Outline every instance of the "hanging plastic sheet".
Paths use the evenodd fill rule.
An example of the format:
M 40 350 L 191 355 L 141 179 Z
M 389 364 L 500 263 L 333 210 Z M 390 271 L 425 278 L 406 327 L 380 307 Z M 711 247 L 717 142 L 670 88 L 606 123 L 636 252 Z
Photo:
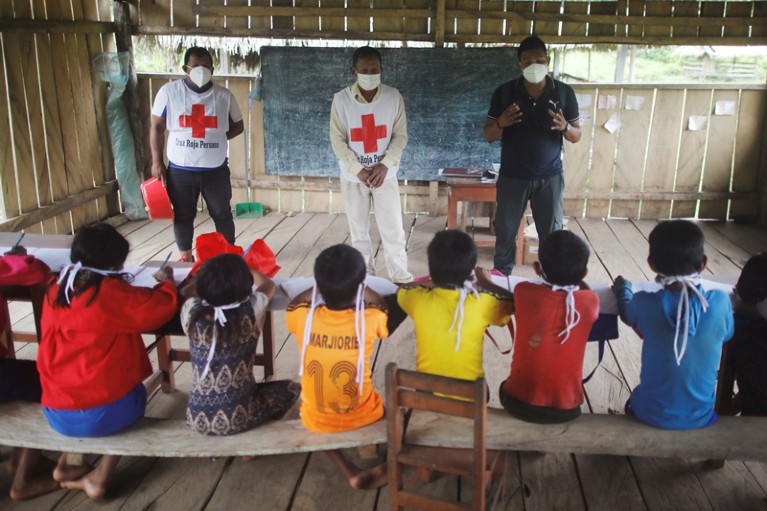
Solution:
M 117 53 L 101 53 L 93 61 L 94 66 L 104 81 L 108 83 L 108 95 L 106 105 L 106 115 L 108 131 L 111 143 L 123 212 L 130 220 L 146 219 L 147 215 L 140 189 L 142 180 L 137 171 L 134 142 L 126 109 L 122 97 L 129 79 L 130 56 L 127 51 Z

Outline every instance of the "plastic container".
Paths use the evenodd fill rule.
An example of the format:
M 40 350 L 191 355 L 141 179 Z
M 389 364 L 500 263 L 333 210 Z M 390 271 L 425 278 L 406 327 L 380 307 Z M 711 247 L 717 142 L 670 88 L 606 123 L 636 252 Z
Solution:
M 151 178 L 141 183 L 141 190 L 150 220 L 169 219 L 174 219 L 172 206 L 166 189 L 163 185 L 161 181 L 155 178 Z

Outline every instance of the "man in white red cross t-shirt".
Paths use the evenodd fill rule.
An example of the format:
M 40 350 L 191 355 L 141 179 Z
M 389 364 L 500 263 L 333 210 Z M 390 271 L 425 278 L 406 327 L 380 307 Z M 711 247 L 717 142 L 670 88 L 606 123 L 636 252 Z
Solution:
M 150 141 L 152 156 L 152 175 L 166 185 L 174 211 L 174 236 L 183 261 L 193 261 L 192 246 L 197 201 L 201 193 L 217 229 L 230 243 L 234 243 L 235 231 L 230 204 L 232 193 L 228 163 L 228 141 L 244 131 L 243 117 L 233 94 L 225 87 L 212 83 L 213 63 L 211 55 L 207 49 L 193 46 L 185 52 L 183 69 L 186 75 L 183 79 L 173 81 L 160 88 L 155 98 L 152 110 Z M 168 134 L 167 149 L 168 165 L 166 169 L 163 157 L 164 135 L 167 128 Z
M 362 253 L 370 273 L 374 271 L 372 246 L 369 234 L 369 215 L 371 199 L 384 250 L 385 260 L 389 278 L 397 284 L 413 281 L 413 275 L 407 270 L 406 237 L 403 227 L 397 174 L 402 152 L 407 143 L 407 128 L 404 102 L 398 90 L 380 83 L 381 69 L 381 57 L 379 51 L 366 45 L 354 51 L 350 73 L 357 81 L 335 94 L 331 108 L 330 133 L 332 147 L 339 160 L 341 171 L 340 184 L 353 246 Z

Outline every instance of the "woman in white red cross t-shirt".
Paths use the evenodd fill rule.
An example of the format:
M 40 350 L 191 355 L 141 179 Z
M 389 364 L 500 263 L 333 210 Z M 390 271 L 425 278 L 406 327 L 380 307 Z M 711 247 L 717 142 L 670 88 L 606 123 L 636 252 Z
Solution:
M 227 89 L 210 81 L 213 72 L 212 57 L 206 48 L 194 47 L 187 50 L 184 59 L 185 78 L 168 83 L 159 89 L 152 108 L 152 125 L 150 133 L 150 143 L 152 154 L 152 175 L 166 184 L 174 212 L 174 236 L 183 261 L 192 261 L 192 245 L 197 202 L 201 193 L 217 229 L 230 243 L 234 243 L 234 225 L 230 204 L 232 194 L 228 161 L 228 140 L 244 132 L 243 117 L 233 94 Z M 166 169 L 163 157 L 164 135 L 168 131 L 167 150 L 168 164 Z

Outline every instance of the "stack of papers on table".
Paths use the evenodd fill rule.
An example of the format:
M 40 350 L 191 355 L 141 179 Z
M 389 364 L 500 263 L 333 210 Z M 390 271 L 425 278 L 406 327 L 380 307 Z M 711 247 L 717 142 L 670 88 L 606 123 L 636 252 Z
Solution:
M 451 177 L 474 178 L 481 178 L 485 170 L 477 168 L 439 168 L 438 171 L 439 175 L 443 177 Z

